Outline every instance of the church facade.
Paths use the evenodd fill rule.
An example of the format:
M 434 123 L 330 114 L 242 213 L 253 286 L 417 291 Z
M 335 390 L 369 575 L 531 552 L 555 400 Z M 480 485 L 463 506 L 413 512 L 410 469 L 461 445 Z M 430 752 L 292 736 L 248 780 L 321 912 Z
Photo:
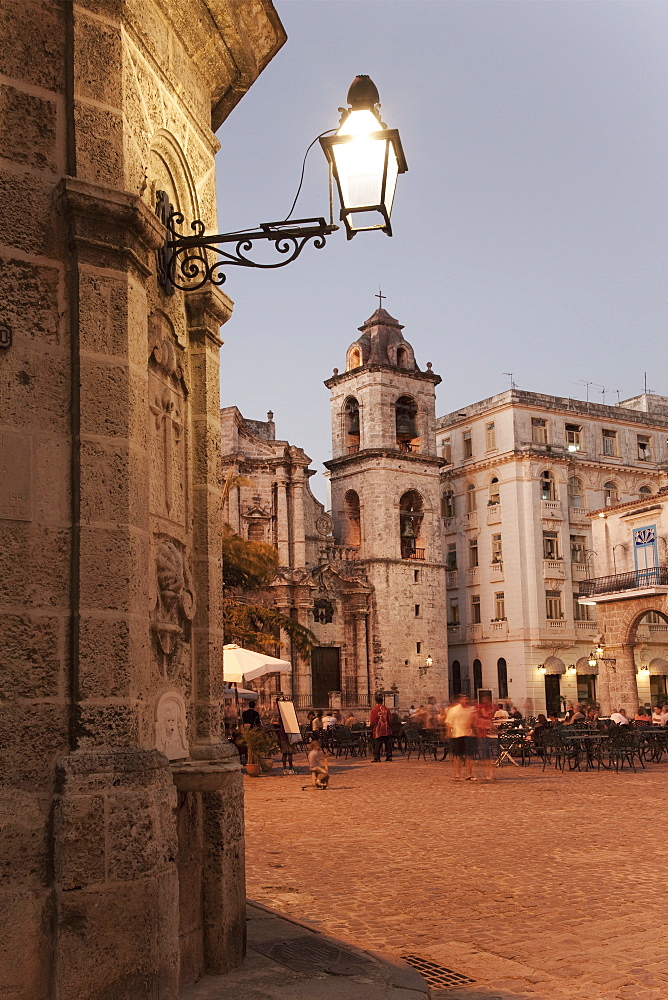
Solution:
M 440 531 L 439 460 L 436 453 L 435 387 L 442 381 L 430 368 L 421 372 L 400 324 L 381 307 L 360 327 L 360 336 L 348 347 L 345 372 L 336 371 L 326 382 L 331 397 L 332 457 L 326 464 L 331 479 L 331 514 L 308 489 L 309 459 L 300 449 L 276 439 L 272 414 L 266 422 L 245 420 L 234 406 L 221 411 L 223 474 L 248 477 L 254 485 L 233 488 L 223 517 L 240 535 L 274 544 L 279 552 L 280 573 L 264 598 L 311 629 L 318 640 L 307 663 L 285 643 L 280 654 L 292 662 L 293 672 L 275 679 L 275 688 L 292 696 L 300 709 L 336 706 L 366 709 L 377 692 L 401 709 L 432 696 L 446 697 L 448 684 L 445 618 L 445 572 Z

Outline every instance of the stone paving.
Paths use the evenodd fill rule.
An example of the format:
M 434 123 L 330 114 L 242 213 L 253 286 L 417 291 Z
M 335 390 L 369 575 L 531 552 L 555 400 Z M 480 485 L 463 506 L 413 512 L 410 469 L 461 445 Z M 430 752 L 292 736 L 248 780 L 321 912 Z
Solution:
M 451 763 L 396 759 L 391 764 L 352 760 L 335 763 L 329 790 L 301 790 L 306 781 L 305 758 L 299 755 L 300 775 L 282 777 L 279 769 L 259 779 L 245 778 L 248 896 L 357 946 L 397 956 L 414 953 L 471 978 L 477 985 L 443 992 L 449 1000 L 517 1000 L 534 997 L 543 1000 L 664 1000 L 668 995 L 668 969 L 665 790 L 668 786 L 668 764 L 650 764 L 645 772 L 542 772 L 540 764 L 497 769 L 494 783 L 453 781 Z

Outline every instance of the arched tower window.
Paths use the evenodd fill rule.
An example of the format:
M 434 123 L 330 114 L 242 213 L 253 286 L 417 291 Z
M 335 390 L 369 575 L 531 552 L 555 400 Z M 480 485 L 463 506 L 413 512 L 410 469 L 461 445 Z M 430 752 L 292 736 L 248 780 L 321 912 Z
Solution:
M 395 403 L 395 418 L 397 447 L 402 451 L 410 452 L 417 451 L 419 445 L 417 423 L 417 404 L 411 396 L 401 396 Z
M 355 490 L 350 490 L 345 494 L 344 501 L 344 533 L 343 544 L 358 547 L 361 545 L 361 527 L 360 504 L 359 496 Z
M 499 483 L 498 477 L 494 476 L 490 481 L 489 496 L 489 505 L 495 505 L 500 502 Z
M 541 491 L 541 499 L 547 501 L 557 501 L 557 496 L 556 485 L 554 475 L 548 470 L 546 470 L 541 473 L 540 481 Z
M 415 490 L 410 490 L 402 496 L 400 502 L 400 526 L 401 556 L 405 559 L 424 559 L 425 550 L 422 538 L 423 508 L 423 501 L 421 495 Z
M 359 451 L 360 441 L 360 418 L 358 401 L 353 397 L 349 397 L 346 401 L 344 409 L 345 425 L 346 432 L 345 445 L 347 453 L 351 454 Z
M 617 484 L 613 481 L 609 481 L 604 484 L 604 496 L 605 506 L 611 506 L 619 503 L 619 492 Z
M 356 369 L 362 365 L 361 353 L 359 348 L 355 347 L 350 350 L 348 358 L 348 362 L 347 369 L 350 370 Z
M 404 368 L 406 366 L 407 353 L 405 347 L 398 347 L 397 350 L 396 359 L 397 367 Z

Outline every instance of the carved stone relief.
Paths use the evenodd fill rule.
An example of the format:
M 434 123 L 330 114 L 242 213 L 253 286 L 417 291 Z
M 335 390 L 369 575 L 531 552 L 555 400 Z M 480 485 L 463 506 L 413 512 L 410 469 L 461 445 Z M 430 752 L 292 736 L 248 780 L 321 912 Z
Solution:
M 157 585 L 152 612 L 152 628 L 161 651 L 165 657 L 171 657 L 175 651 L 178 640 L 190 641 L 190 624 L 195 614 L 195 598 L 192 580 L 187 561 L 181 546 L 171 539 L 162 539 L 158 544 L 155 555 L 155 578 Z
M 155 733 L 155 746 L 170 760 L 177 760 L 189 757 L 189 749 L 186 732 L 186 709 L 185 702 L 181 694 L 175 691 L 170 691 L 161 696 L 156 706 L 154 727 Z
M 182 364 L 184 353 L 176 340 L 171 324 L 163 313 L 155 313 L 150 317 L 149 356 L 150 465 L 150 500 L 152 513 L 185 525 L 186 513 L 186 407 L 187 385 Z

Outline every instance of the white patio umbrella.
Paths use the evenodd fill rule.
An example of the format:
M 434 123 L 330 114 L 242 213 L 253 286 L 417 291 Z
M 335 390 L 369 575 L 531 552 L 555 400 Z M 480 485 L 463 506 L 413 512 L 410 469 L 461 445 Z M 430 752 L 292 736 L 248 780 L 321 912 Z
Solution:
M 223 678 L 225 682 L 241 684 L 273 672 L 292 672 L 292 666 L 290 662 L 246 649 L 232 643 L 223 646 Z

